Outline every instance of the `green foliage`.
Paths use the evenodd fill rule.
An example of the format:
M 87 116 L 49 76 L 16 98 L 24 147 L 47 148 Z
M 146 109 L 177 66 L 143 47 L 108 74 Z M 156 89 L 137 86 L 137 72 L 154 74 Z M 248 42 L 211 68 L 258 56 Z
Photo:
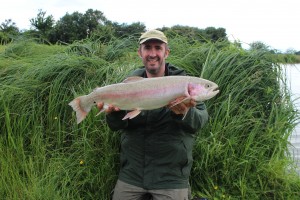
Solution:
M 46 38 L 45 39 L 49 37 L 50 32 L 52 29 L 54 25 L 55 21 L 52 15 L 46 17 L 46 12 L 41 10 L 39 10 L 39 13 L 38 13 L 36 18 L 34 18 L 30 19 L 30 22 L 33 27 L 37 30 L 38 30 L 42 38 Z
M 11 19 L 7 19 L 9 20 L 5 20 L 5 22 L 2 22 L 0 26 L 0 45 L 6 44 L 10 42 L 19 34 L 19 30 L 14 21 L 13 23 Z
M 139 22 L 134 23 L 130 24 L 129 25 L 124 23 L 122 24 L 121 24 L 114 22 L 115 23 L 111 23 L 111 25 L 114 30 L 114 35 L 119 38 L 124 37 L 124 38 L 129 37 L 133 37 L 133 35 L 137 39 L 140 37 L 141 33 L 145 32 L 146 30 L 146 26 L 143 24 Z
M 285 155 L 288 151 L 288 138 L 295 126 L 298 116 L 295 112 L 289 94 L 285 89 L 283 94 L 279 80 L 284 81 L 281 75 L 281 67 L 270 60 L 270 56 L 260 51 L 246 53 L 237 49 L 217 49 L 212 47 L 209 52 L 208 56 L 202 66 L 203 77 L 218 83 L 221 93 L 217 98 L 207 102 L 208 109 L 211 117 L 211 123 L 199 134 L 195 151 L 195 162 L 192 175 L 193 179 L 192 186 L 198 191 L 202 191 L 198 194 L 212 198 L 220 198 L 224 195 L 228 199 L 287 199 L 295 199 L 300 193 L 299 177 L 293 172 L 288 172 L 288 166 L 292 165 L 292 161 Z M 203 190 L 204 185 L 209 186 Z M 281 193 L 277 193 L 280 189 Z
M 273 60 L 277 60 L 278 63 L 288 64 L 287 63 L 291 64 L 300 63 L 300 57 L 299 55 L 291 54 L 274 54 L 271 56 L 275 59 Z
M 87 29 L 85 25 L 83 25 L 83 15 L 78 12 L 74 12 L 73 14 L 68 14 L 68 13 L 64 16 L 56 23 L 54 35 L 55 41 L 62 41 L 66 43 L 70 43 L 76 40 L 78 40 L 86 38 L 88 33 L 87 34 Z
M 99 37 L 101 42 L 107 42 L 114 38 L 120 38 L 131 37 L 136 34 L 138 38 L 140 33 L 145 31 L 145 25 L 138 22 L 127 25 L 128 24 L 121 24 L 107 20 L 101 11 L 89 9 L 83 14 L 76 12 L 69 14 L 68 13 L 59 20 L 54 28 L 50 37 L 50 41 L 53 43 L 60 41 L 66 43 L 71 43 L 78 40 L 83 40 L 83 39 Z
M 260 41 L 258 41 L 250 43 L 250 50 L 249 48 L 250 52 L 252 50 L 257 51 L 261 51 L 273 53 L 273 54 L 276 53 L 276 50 L 269 48 L 271 47 L 266 44 Z
M 96 36 L 100 37 L 102 42 L 109 41 L 113 38 L 135 37 L 138 38 L 140 34 L 146 31 L 146 26 L 140 22 L 135 22 L 131 24 L 113 22 L 107 19 L 101 11 L 89 9 L 83 14 L 79 12 L 67 13 L 55 23 L 54 19 L 52 15 L 46 16 L 46 12 L 40 9 L 36 17 L 31 19 L 30 22 L 34 29 L 32 30 L 25 31 L 25 33 L 30 35 L 34 38 L 39 38 L 41 43 L 49 43 L 54 44 L 59 43 L 66 44 L 70 44 L 76 41 L 83 40 L 89 38 L 93 38 Z M 170 28 L 166 27 L 160 28 L 170 38 L 176 37 L 178 35 L 189 38 L 191 43 L 195 40 L 202 42 L 207 42 L 228 41 L 225 28 L 220 28 L 208 27 L 205 29 L 201 29 L 194 27 L 176 25 Z M 3 42 L 7 43 L 7 34 L 0 32 L 0 36 Z M 2 24 L 7 24 L 7 22 Z M 8 27 L 14 27 L 14 23 L 13 26 Z
M 73 44 L 69 45 L 67 49 L 68 53 L 90 57 L 91 56 L 96 56 L 110 62 L 117 60 L 129 54 L 135 50 L 137 45 L 137 39 L 134 35 L 129 37 L 121 39 L 122 38 L 111 38 L 111 40 L 102 42 L 102 38 L 92 37 L 94 38 L 75 42 Z
M 50 40 L 53 44 L 57 41 L 61 41 L 65 43 L 71 43 L 77 40 L 80 40 L 85 39 L 92 33 L 97 30 L 97 28 L 102 26 L 106 23 L 107 19 L 106 19 L 101 11 L 96 10 L 88 9 L 85 14 L 82 14 L 78 12 L 75 12 L 71 14 L 67 14 L 62 17 L 56 24 L 52 33 Z
M 109 199 L 117 177 L 119 164 L 119 134 L 110 131 L 106 124 L 104 114 L 96 117 L 97 109 L 93 109 L 89 115 L 81 124 L 77 125 L 74 113 L 68 104 L 74 97 L 91 92 L 95 87 L 120 82 L 129 72 L 142 64 L 136 53 L 137 43 L 134 35 L 126 39 L 113 37 L 109 40 L 86 39 L 66 46 L 36 44 L 33 40 L 13 42 L 0 50 L 0 196 L 9 199 Z M 288 154 L 288 139 L 299 117 L 296 112 L 279 65 L 274 62 L 273 58 L 268 52 L 258 51 L 247 51 L 225 42 L 210 42 L 204 43 L 197 40 L 191 43 L 188 37 L 177 34 L 170 41 L 171 53 L 167 60 L 186 70 L 190 75 L 199 76 L 216 82 L 220 88 L 221 93 L 206 103 L 210 116 L 210 123 L 197 134 L 191 183 L 193 193 L 211 199 L 298 199 L 300 188 L 300 180 L 293 169 L 294 165 Z
M 200 29 L 196 27 L 193 27 L 176 25 L 170 28 L 166 27 L 164 27 L 160 30 L 164 32 L 167 36 L 169 38 L 177 37 L 179 34 L 179 36 L 183 36 L 189 38 L 190 42 L 198 41 L 203 42 L 211 42 L 224 41 L 228 41 L 226 31 L 224 28 L 220 28 L 208 27 L 205 29 Z
M 1 31 L 8 33 L 12 33 L 14 34 L 19 33 L 19 29 L 16 26 L 15 22 L 14 22 L 10 19 L 6 20 L 4 21 L 6 22 L 2 22 L 0 27 Z
M 28 62 L 34 62 L 30 60 L 30 58 L 41 57 L 41 55 L 46 56 L 50 53 L 61 52 L 64 50 L 64 47 L 58 46 L 45 46 L 41 44 L 37 44 L 36 40 L 33 39 L 19 38 L 15 42 L 10 44 L 11 45 L 6 46 L 1 55 L 1 57 L 5 57 L 9 59 L 28 59 Z

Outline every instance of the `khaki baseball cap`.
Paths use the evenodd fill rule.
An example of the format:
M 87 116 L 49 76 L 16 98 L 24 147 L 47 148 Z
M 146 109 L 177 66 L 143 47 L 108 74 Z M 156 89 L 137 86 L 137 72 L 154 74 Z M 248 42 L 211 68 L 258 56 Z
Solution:
M 159 40 L 167 44 L 168 43 L 167 38 L 163 32 L 156 30 L 150 30 L 142 34 L 140 38 L 139 39 L 139 44 L 141 44 L 149 40 L 154 39 Z

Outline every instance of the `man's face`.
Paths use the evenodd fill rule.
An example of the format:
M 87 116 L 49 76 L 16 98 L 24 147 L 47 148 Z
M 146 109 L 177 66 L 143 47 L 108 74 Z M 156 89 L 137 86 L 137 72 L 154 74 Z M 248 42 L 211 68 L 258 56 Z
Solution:
M 167 45 L 164 43 L 158 40 L 149 40 L 151 41 L 147 41 L 141 45 L 138 51 L 139 56 L 142 58 L 142 61 L 145 67 L 147 72 L 153 76 L 163 76 L 165 68 L 165 59 L 168 57 L 169 53 L 169 49 L 167 49 Z

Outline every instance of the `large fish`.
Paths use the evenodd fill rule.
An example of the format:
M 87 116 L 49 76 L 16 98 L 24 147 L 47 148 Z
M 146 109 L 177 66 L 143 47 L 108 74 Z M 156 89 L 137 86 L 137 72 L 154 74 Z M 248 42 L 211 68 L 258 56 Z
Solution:
M 180 97 L 186 97 L 182 101 L 193 99 L 196 101 L 202 101 L 207 100 L 215 96 L 219 92 L 217 84 L 208 80 L 191 76 L 166 76 L 164 77 L 150 78 L 134 77 L 130 77 L 121 83 L 119 83 L 97 88 L 92 92 L 90 94 L 78 97 L 73 100 L 69 104 L 76 113 L 77 123 L 78 124 L 85 119 L 93 106 L 100 102 L 104 103 L 103 111 L 110 105 L 116 106 L 122 110 L 130 110 L 122 120 L 135 118 L 142 110 L 150 110 L 162 107 L 167 105 L 172 101 Z

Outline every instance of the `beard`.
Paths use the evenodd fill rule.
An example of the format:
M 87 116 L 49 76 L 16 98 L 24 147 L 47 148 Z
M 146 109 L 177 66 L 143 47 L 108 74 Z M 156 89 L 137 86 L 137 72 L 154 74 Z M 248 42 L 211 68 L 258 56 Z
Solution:
M 155 63 L 156 64 L 151 64 L 151 61 L 154 59 L 147 59 L 144 63 L 145 67 L 147 72 L 153 75 L 156 75 L 160 73 L 163 67 L 164 69 L 165 65 L 165 62 L 158 58 L 156 58 Z
M 146 67 L 146 69 L 150 74 L 155 75 L 156 75 L 160 72 L 161 66 L 158 67 L 160 68 L 152 69 L 147 69 Z

